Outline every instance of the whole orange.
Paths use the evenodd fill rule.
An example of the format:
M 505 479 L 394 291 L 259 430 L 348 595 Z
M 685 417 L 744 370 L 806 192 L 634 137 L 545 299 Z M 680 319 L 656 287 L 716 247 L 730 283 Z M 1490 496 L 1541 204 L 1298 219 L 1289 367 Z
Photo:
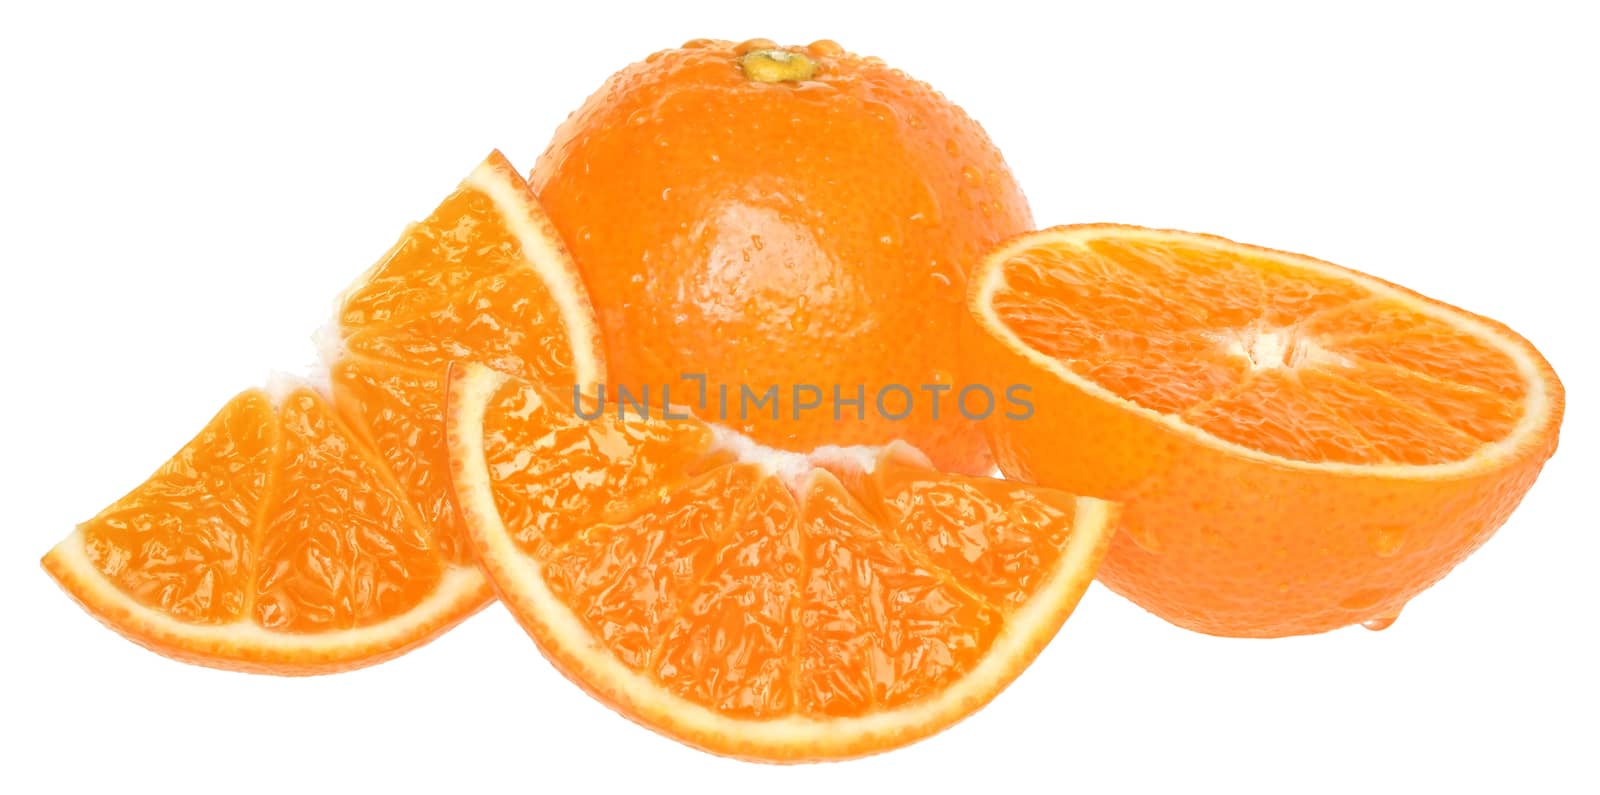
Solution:
M 994 243 L 1032 227 L 1030 209 L 1000 153 L 977 123 L 935 90 L 874 58 L 857 56 L 828 41 L 787 48 L 762 39 L 743 43 L 701 40 L 654 54 L 614 75 L 560 127 L 529 179 L 572 251 L 594 302 L 606 341 L 612 382 L 660 404 L 662 385 L 670 385 L 670 399 L 775 447 L 802 451 L 826 444 L 881 444 L 900 437 L 922 449 L 942 469 L 967 472 L 987 470 L 991 458 L 971 416 L 988 408 L 979 395 L 961 412 L 950 389 L 960 381 L 957 342 L 967 271 Z

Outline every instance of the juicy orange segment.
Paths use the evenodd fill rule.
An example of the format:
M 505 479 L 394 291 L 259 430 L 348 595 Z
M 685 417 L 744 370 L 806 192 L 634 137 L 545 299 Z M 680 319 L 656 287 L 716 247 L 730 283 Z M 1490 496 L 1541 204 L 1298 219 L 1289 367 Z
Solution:
M 377 457 L 347 429 L 324 399 L 308 388 L 294 386 L 275 400 L 259 389 L 241 393 L 145 483 L 82 525 L 45 557 L 44 566 L 79 601 L 104 622 L 143 645 L 173 657 L 219 667 L 297 674 L 329 672 L 386 659 L 429 639 L 483 604 L 488 588 L 474 570 L 454 568 L 439 553 L 431 525 L 415 514 Z
M 432 540 L 433 529 L 410 509 L 380 461 L 354 439 L 321 396 L 302 388 L 285 396 L 279 411 L 276 481 L 272 485 L 272 500 L 264 505 L 259 533 L 254 621 L 269 629 L 302 632 L 361 626 L 407 612 L 436 588 L 445 568 Z
M 591 310 L 564 250 L 520 175 L 495 151 L 422 223 L 411 225 L 383 259 L 346 292 L 327 342 L 331 403 L 307 388 L 292 388 L 274 400 L 259 390 L 243 393 L 146 484 L 81 527 L 46 556 L 45 567 L 96 616 L 133 639 L 165 654 L 203 664 L 276 673 L 320 673 L 377 662 L 423 642 L 490 601 L 493 593 L 472 559 L 451 485 L 443 425 L 446 370 L 454 360 L 479 361 L 556 384 L 590 386 L 603 370 Z
M 196 624 L 229 624 L 253 613 L 256 530 L 265 511 L 279 426 L 271 400 L 257 390 L 234 397 L 195 437 L 141 486 L 78 528 L 84 555 L 91 566 L 141 605 Z
M 419 514 L 445 530 L 439 533 L 440 554 L 456 565 L 474 565 L 471 553 L 462 540 L 459 515 L 448 477 L 448 460 L 442 423 L 428 422 L 428 417 L 443 417 L 444 378 L 433 373 L 398 366 L 347 354 L 329 370 L 333 396 L 342 417 L 360 419 L 361 425 L 355 425 L 381 457 Z
M 340 301 L 328 357 L 333 397 L 343 417 L 381 453 L 417 511 L 440 527 L 440 546 L 447 560 L 462 565 L 472 564 L 450 481 L 443 427 L 446 371 L 452 362 L 475 362 L 561 389 L 592 386 L 602 378 L 603 363 L 593 316 L 566 250 L 521 176 L 499 152 L 493 152 L 425 221 L 412 225 L 384 258 L 348 289 Z
M 1503 326 L 1372 277 L 1310 258 L 1193 234 L 1108 225 L 1048 229 L 1020 237 L 993 251 L 975 274 L 968 301 L 976 333 L 964 356 L 974 375 L 992 384 L 1026 384 L 1038 411 L 1026 421 L 995 420 L 987 428 L 998 463 L 1010 476 L 1127 503 L 1123 529 L 1099 575 L 1110 587 L 1175 623 L 1216 634 L 1267 636 L 1321 631 L 1353 623 L 1387 626 L 1407 600 L 1436 581 L 1503 523 L 1556 445 L 1563 403 L 1562 385 L 1534 347 Z
M 938 474 L 909 447 L 820 451 L 810 457 L 770 451 L 696 420 L 606 416 L 583 420 L 570 404 L 537 387 L 473 366 L 453 384 L 448 419 L 455 482 L 475 549 L 510 609 L 566 674 L 629 716 L 672 737 L 720 753 L 775 760 L 842 757 L 888 749 L 932 733 L 980 706 L 1020 672 L 1071 612 L 1111 534 L 1113 510 L 1108 503 L 1003 481 Z
M 1151 411 L 1177 415 L 1224 440 L 1262 452 L 1308 462 L 1428 464 L 1464 459 L 1483 443 L 1504 437 L 1524 398 L 1518 365 L 1494 339 L 1465 332 L 1405 300 L 1376 296 L 1339 274 L 1295 269 L 1267 255 L 1229 255 L 1189 243 L 1156 237 L 1114 236 L 1038 247 L 1011 260 L 990 305 L 1025 345 L 1060 362 L 1084 378 Z M 1272 421 L 1284 416 L 1296 418 L 1292 429 Z

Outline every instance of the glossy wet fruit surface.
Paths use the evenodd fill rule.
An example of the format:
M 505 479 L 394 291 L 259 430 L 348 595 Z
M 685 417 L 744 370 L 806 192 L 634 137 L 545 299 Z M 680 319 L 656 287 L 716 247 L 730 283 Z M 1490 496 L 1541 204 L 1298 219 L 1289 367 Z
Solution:
M 599 384 L 604 366 L 595 323 L 581 284 L 564 247 L 519 173 L 496 151 L 422 222 L 411 226 L 399 242 L 341 297 L 328 356 L 332 394 L 343 416 L 379 450 L 420 513 L 440 525 L 443 547 L 455 563 L 472 564 L 450 482 L 443 428 L 446 371 L 453 362 L 475 362 L 561 389 Z
M 493 599 L 469 549 L 451 486 L 443 427 L 446 372 L 453 361 L 477 361 L 555 385 L 592 385 L 603 372 L 595 323 L 566 253 L 519 174 L 494 152 L 424 221 L 410 226 L 389 253 L 342 296 L 335 328 L 322 339 L 330 362 L 326 391 L 301 386 L 272 398 L 256 389 L 231 402 L 205 431 L 144 485 L 72 534 L 46 557 L 45 566 L 91 613 L 141 644 L 186 661 L 220 667 L 289 674 L 328 672 L 378 662 L 425 641 Z
M 1080 597 L 1112 533 L 1115 511 L 1111 504 L 1011 482 L 937 473 L 909 447 L 825 449 L 806 455 L 775 452 L 697 420 L 607 416 L 582 420 L 568 399 L 481 368 L 466 368 L 452 388 L 449 421 L 454 476 L 474 545 L 502 598 L 543 650 L 570 678 L 626 716 L 673 738 L 714 752 L 772 761 L 839 758 L 885 750 L 932 734 L 983 705 L 1015 677 L 1059 628 Z
M 1099 576 L 1108 586 L 1173 623 L 1214 634 L 1272 636 L 1321 631 L 1354 623 L 1387 626 L 1408 600 L 1443 576 L 1503 523 L 1555 449 L 1563 405 L 1562 385 L 1534 347 L 1505 327 L 1363 274 L 1311 259 L 1200 235 L 1103 225 L 1051 229 L 1013 239 L 986 259 L 974 277 L 970 300 L 976 330 L 967 355 L 988 378 L 1033 385 L 1034 416 L 1024 421 L 996 420 L 988 425 L 997 460 L 1008 476 L 1127 502 L 1123 528 Z
M 482 605 L 490 592 L 477 570 L 453 565 L 442 553 L 432 525 L 413 511 L 377 456 L 342 423 L 324 399 L 306 387 L 290 387 L 274 397 L 255 389 L 234 398 L 195 438 L 138 488 L 80 526 L 45 557 L 44 566 L 77 600 L 109 626 L 153 650 L 189 661 L 226 668 L 295 674 L 328 672 L 387 659 L 425 641 Z
M 671 384 L 674 402 L 692 406 L 696 387 L 679 376 L 699 373 L 710 383 L 763 391 L 776 384 L 782 402 L 777 412 L 695 407 L 768 445 L 803 452 L 823 444 L 883 444 L 900 437 L 924 451 L 944 470 L 986 472 L 990 460 L 980 433 L 945 400 L 935 420 L 934 397 L 960 380 L 955 341 L 968 269 L 994 244 L 1033 225 L 1028 205 L 997 149 L 976 122 L 934 90 L 875 59 L 858 57 L 827 41 L 803 47 L 701 40 L 650 57 L 617 73 L 560 127 L 529 179 L 570 246 L 590 291 L 609 349 L 612 381 L 660 397 L 662 384 Z M 885 385 L 903 385 L 917 400 L 903 420 L 900 392 L 880 412 L 874 400 Z M 792 404 L 816 405 L 795 417 Z

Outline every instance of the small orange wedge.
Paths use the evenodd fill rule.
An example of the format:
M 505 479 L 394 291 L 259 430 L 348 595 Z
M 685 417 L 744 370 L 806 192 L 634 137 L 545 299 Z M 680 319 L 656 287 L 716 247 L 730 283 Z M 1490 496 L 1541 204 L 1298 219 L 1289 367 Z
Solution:
M 76 529 L 45 556 L 43 565 L 75 599 L 104 623 L 145 647 L 184 661 L 232 669 L 283 674 L 327 673 L 383 660 L 420 645 L 483 605 L 490 593 L 475 569 L 451 565 L 443 556 L 431 524 L 415 513 L 380 459 L 354 436 L 320 394 L 304 386 L 289 386 L 272 395 L 262 390 L 249 390 L 230 401 L 201 432 L 142 485 Z
M 976 332 L 964 355 L 970 371 L 987 382 L 1028 385 L 1036 411 L 1024 420 L 994 418 L 987 427 L 997 461 L 1009 476 L 1127 503 L 1124 524 L 1098 577 L 1112 589 L 1177 625 L 1219 635 L 1276 636 L 1318 632 L 1346 625 L 1388 626 L 1408 600 L 1443 577 L 1505 522 L 1556 447 L 1564 400 L 1561 382 L 1536 348 L 1505 326 L 1370 276 L 1310 258 L 1196 234 L 1091 224 L 1036 231 L 1003 244 L 977 268 L 968 294 Z
M 779 452 L 702 421 L 612 413 L 586 421 L 595 408 L 473 365 L 453 380 L 448 419 L 453 476 L 473 546 L 504 602 L 561 672 L 625 716 L 679 741 L 719 754 L 769 761 L 836 759 L 883 751 L 931 735 L 984 705 L 1021 672 L 1063 624 L 1087 586 L 1113 530 L 1115 510 L 1110 503 L 1000 480 L 940 474 L 910 447 L 822 448 L 810 454 Z
M 468 550 L 451 489 L 443 428 L 446 365 L 453 359 L 480 361 L 532 378 L 585 387 L 598 381 L 603 366 L 591 311 L 566 253 L 520 175 L 495 152 L 423 222 L 411 226 L 385 257 L 345 293 L 329 344 L 331 397 L 302 384 L 245 392 L 230 402 L 204 430 L 145 483 L 69 535 L 44 558 L 44 566 L 82 605 L 103 622 L 148 648 L 184 661 L 224 668 L 283 674 L 327 673 L 379 662 L 424 642 L 488 603 L 493 594 Z

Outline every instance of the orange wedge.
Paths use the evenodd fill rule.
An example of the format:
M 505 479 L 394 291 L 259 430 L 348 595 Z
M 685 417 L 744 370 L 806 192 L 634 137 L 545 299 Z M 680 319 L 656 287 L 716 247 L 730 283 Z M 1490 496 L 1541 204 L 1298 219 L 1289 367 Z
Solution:
M 511 164 L 496 150 L 422 223 L 413 225 L 395 246 L 341 297 L 331 334 L 323 338 L 334 400 L 345 420 L 379 451 L 420 514 L 439 525 L 442 548 L 453 564 L 474 565 L 451 487 L 444 433 L 445 374 L 451 362 L 475 362 L 558 389 L 590 389 L 603 379 L 604 363 L 598 327 L 581 281 L 562 242 L 527 185 Z
M 333 672 L 390 658 L 425 642 L 483 605 L 491 593 L 476 570 L 453 565 L 442 556 L 432 525 L 414 512 L 379 458 L 353 435 L 318 392 L 292 385 L 274 397 L 261 390 L 249 390 L 230 401 L 201 432 L 142 485 L 76 529 L 45 556 L 43 565 L 76 600 L 107 625 L 145 647 L 180 660 L 224 668 L 282 674 Z
M 988 256 L 974 275 L 968 298 L 976 332 L 964 355 L 972 372 L 991 384 L 1026 384 L 1036 411 L 1024 419 L 992 418 L 987 428 L 998 463 L 1012 477 L 1127 503 L 1122 528 L 1098 576 L 1107 586 L 1175 624 L 1218 635 L 1271 636 L 1311 633 L 1357 623 L 1378 629 L 1389 625 L 1408 600 L 1441 578 L 1505 522 L 1556 447 L 1564 400 L 1561 382 L 1534 346 L 1504 326 L 1367 275 L 1314 259 L 1203 235 L 1108 225 L 1058 227 L 1017 237 Z
M 328 347 L 332 401 L 305 385 L 244 392 L 148 481 L 71 534 L 45 557 L 44 566 L 90 613 L 136 642 L 178 659 L 217 667 L 283 674 L 325 673 L 378 662 L 421 644 L 492 600 L 492 591 L 472 558 L 451 490 L 443 427 L 446 367 L 452 359 L 479 361 L 551 383 L 586 386 L 598 382 L 603 367 L 591 311 L 565 252 L 524 182 L 499 153 L 492 154 L 423 223 L 413 224 L 385 257 L 345 293 Z
M 554 664 L 585 690 L 633 720 L 687 744 L 720 754 L 770 761 L 833 759 L 878 752 L 926 737 L 981 707 L 1017 676 L 1059 629 L 1087 586 L 1113 530 L 1112 504 L 1000 480 L 939 474 L 912 448 L 822 448 L 808 455 L 775 451 L 698 420 L 611 412 L 589 421 L 595 407 L 480 367 L 466 367 L 452 384 L 448 423 L 454 482 L 473 546 L 502 599 Z

